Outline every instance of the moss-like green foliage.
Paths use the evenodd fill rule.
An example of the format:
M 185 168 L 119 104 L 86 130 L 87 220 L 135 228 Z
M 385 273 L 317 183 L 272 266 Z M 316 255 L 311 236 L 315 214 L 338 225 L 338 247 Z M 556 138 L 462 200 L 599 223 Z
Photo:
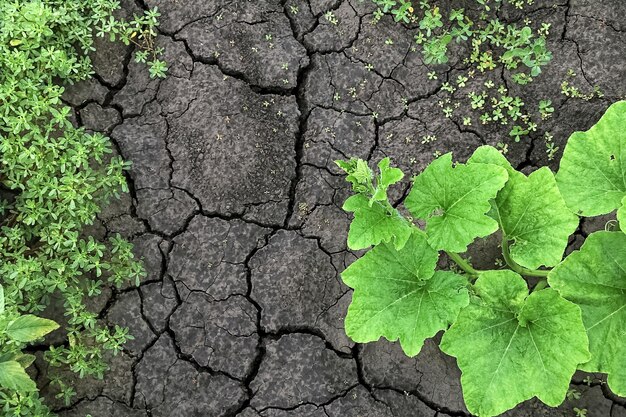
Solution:
M 67 366 L 82 376 L 91 375 L 101 377 L 106 369 L 105 352 L 118 353 L 128 336 L 126 329 L 106 327 L 85 305 L 86 298 L 99 294 L 105 284 L 119 285 L 129 279 L 137 280 L 144 273 L 141 264 L 133 258 L 132 245 L 115 235 L 106 244 L 82 235 L 82 229 L 93 222 L 103 204 L 127 189 L 123 170 L 129 166 L 118 157 L 112 157 L 111 142 L 101 134 L 89 134 L 71 124 L 68 118 L 71 110 L 60 101 L 64 89 L 60 83 L 70 83 L 88 78 L 93 70 L 88 54 L 93 48 L 93 36 L 103 36 L 148 49 L 140 55 L 147 61 L 153 76 L 164 76 L 166 67 L 158 57 L 161 52 L 152 48 L 158 14 L 155 9 L 126 22 L 112 17 L 120 2 L 108 0 L 8 0 L 0 2 L 0 282 L 3 288 L 0 315 L 0 366 L 16 378 L 0 380 L 0 409 L 3 415 L 47 416 L 49 412 L 40 402 L 33 384 L 23 372 L 33 360 L 21 353 L 26 344 L 52 330 L 53 324 L 40 321 L 28 313 L 40 314 L 49 304 L 53 296 L 61 298 L 68 325 L 63 329 L 67 342 L 45 353 L 51 364 Z M 46 324 L 32 333 L 17 328 L 25 324 Z M 71 390 L 61 393 L 67 398 Z

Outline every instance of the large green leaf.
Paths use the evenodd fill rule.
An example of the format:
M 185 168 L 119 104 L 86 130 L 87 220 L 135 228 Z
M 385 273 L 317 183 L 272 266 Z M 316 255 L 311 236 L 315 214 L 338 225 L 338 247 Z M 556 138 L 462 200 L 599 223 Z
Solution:
M 3 314 L 5 309 L 5 303 L 4 290 L 2 285 L 0 285 L 0 314 Z
M 610 106 L 599 122 L 586 132 L 575 132 L 569 139 L 564 151 L 556 177 L 558 185 L 569 208 L 576 213 L 585 216 L 593 216 L 605 214 L 611 212 L 619 207 L 626 193 L 626 101 L 621 101 Z
M 605 372 L 609 374 L 608 384 L 617 395 L 626 396 L 626 326 L 626 234 L 619 232 L 608 232 L 602 231 L 591 234 L 587 239 L 580 250 L 572 253 L 559 265 L 550 272 L 548 279 L 550 285 L 559 291 L 563 297 L 579 305 L 582 310 L 583 319 L 589 337 L 592 359 L 580 367 L 584 370 L 594 372 Z
M 529 294 L 526 284 L 521 276 L 509 270 L 484 272 L 476 281 L 475 288 L 480 297 L 462 310 L 456 321 L 444 335 L 440 348 L 446 353 L 456 357 L 462 373 L 461 380 L 465 402 L 470 412 L 482 417 L 496 416 L 524 401 L 536 397 L 550 406 L 557 406 L 564 400 L 572 376 L 578 364 L 589 360 L 588 343 L 579 307 L 560 297 L 556 290 L 546 289 Z
M 414 181 L 413 187 L 404 204 L 415 217 L 426 220 L 429 242 L 435 249 L 453 252 L 464 252 L 476 237 L 484 237 L 496 231 L 498 227 L 497 222 L 486 214 L 490 208 L 490 201 L 504 185 L 508 177 L 506 170 L 498 166 L 485 164 L 457 165 L 453 168 L 452 155 L 448 153 L 433 161 Z
M 23 315 L 11 323 L 7 328 L 7 335 L 14 340 L 25 343 L 34 341 L 59 328 L 59 325 L 54 321 L 42 318 L 32 315 Z
M 7 361 L 5 362 L 0 362 L 0 386 L 6 389 L 22 392 L 35 391 L 37 386 L 35 384 L 25 371 L 23 367 L 16 361 Z
M 494 164 L 507 169 L 509 178 L 503 189 L 499 191 L 490 214 L 499 224 L 506 238 L 514 243 L 510 246 L 511 256 L 515 262 L 532 270 L 542 266 L 554 266 L 561 261 L 570 236 L 577 228 L 579 220 L 567 207 L 558 189 L 553 173 L 546 167 L 540 169 L 527 176 L 513 168 L 506 158 L 496 148 L 484 146 L 477 149 L 470 159 L 470 163 Z
M 412 229 L 410 224 L 394 209 L 394 214 L 390 215 L 384 207 L 378 202 L 371 202 L 364 196 L 359 193 L 348 198 L 344 204 L 343 209 L 350 212 L 354 212 L 354 218 L 350 226 L 347 243 L 349 248 L 353 250 L 357 250 L 364 249 L 382 242 L 393 242 L 397 249 L 401 249 L 409 238 Z
M 343 281 L 354 290 L 353 298 L 345 322 L 346 332 L 355 342 L 371 342 L 383 337 L 391 341 L 400 340 L 403 349 L 408 356 L 414 356 L 418 354 L 426 338 L 432 337 L 439 331 L 447 328 L 456 318 L 460 309 L 468 304 L 467 279 L 451 272 L 435 272 L 438 254 L 421 235 L 413 233 L 403 249 L 398 251 L 391 244 L 380 244 L 348 267 L 342 274 Z

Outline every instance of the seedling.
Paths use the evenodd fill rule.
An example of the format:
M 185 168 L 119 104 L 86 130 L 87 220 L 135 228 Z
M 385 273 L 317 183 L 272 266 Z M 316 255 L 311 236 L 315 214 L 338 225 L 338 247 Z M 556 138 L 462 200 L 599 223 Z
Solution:
M 577 400 L 581 398 L 581 393 L 575 389 L 571 388 L 569 389 L 568 390 L 566 396 L 568 400 Z
M 551 117 L 553 112 L 554 112 L 554 107 L 552 107 L 552 101 L 550 100 L 541 100 L 539 103 L 539 109 L 541 116 L 542 119 L 545 120 Z
M 581 409 L 581 408 L 574 407 L 573 410 L 576 416 L 577 417 L 587 417 L 587 414 L 588 410 L 584 408 Z
M 333 25 L 337 25 L 339 22 L 335 15 L 334 15 L 333 11 L 329 11 L 324 14 L 324 18 L 331 24 Z
M 349 337 L 360 344 L 384 339 L 398 341 L 408 357 L 418 355 L 426 339 L 444 331 L 439 348 L 456 359 L 463 374 L 461 382 L 468 411 L 480 417 L 496 416 L 535 396 L 553 408 L 575 394 L 567 390 L 575 370 L 608 373 L 608 385 L 615 394 L 626 396 L 624 324 L 626 317 L 626 188 L 623 178 L 626 155 L 620 151 L 626 138 L 623 127 L 626 122 L 626 100 L 612 105 L 598 123 L 587 132 L 576 132 L 569 138 L 556 176 L 547 166 L 527 175 L 515 170 L 498 149 L 488 146 L 479 147 L 465 164 L 453 164 L 450 152 L 438 158 L 413 179 L 411 191 L 403 202 L 405 212 L 390 204 L 388 190 L 405 176 L 387 157 L 379 162 L 376 175 L 364 160 L 338 161 L 355 193 L 345 201 L 344 210 L 354 214 L 346 242 L 351 250 L 371 249 L 342 273 L 343 281 L 354 290 L 344 326 Z M 476 270 L 463 254 L 477 238 L 485 238 L 499 230 L 506 269 Z M 580 249 L 562 259 L 570 237 L 579 225 L 580 218 L 602 215 L 618 210 L 621 231 L 592 232 Z M 436 270 L 441 254 L 457 266 L 448 270 Z

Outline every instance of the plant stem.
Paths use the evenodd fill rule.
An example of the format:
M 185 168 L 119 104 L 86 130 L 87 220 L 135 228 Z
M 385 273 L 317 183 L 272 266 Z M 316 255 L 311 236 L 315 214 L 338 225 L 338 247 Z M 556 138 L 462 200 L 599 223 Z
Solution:
M 548 270 L 533 270 L 523 267 L 515 262 L 512 258 L 510 254 L 509 245 L 508 239 L 503 235 L 502 244 L 502 251 L 505 261 L 510 268 L 517 273 L 524 276 L 543 277 L 547 277 L 549 272 Z
M 505 261 L 510 268 L 517 273 L 523 276 L 529 276 L 547 278 L 549 271 L 547 270 L 533 270 L 523 267 L 515 262 L 510 255 L 509 244 L 508 239 L 503 235 L 502 244 L 502 250 Z M 454 262 L 466 273 L 474 277 L 478 277 L 483 271 L 474 269 L 471 264 L 457 253 L 444 251 L 450 259 Z M 388 200 L 379 201 L 390 215 L 400 215 L 397 210 L 390 204 Z M 412 222 L 406 219 L 415 231 L 428 240 L 428 234 Z M 536 288 L 542 285 L 539 289 L 545 288 L 547 285 L 547 280 L 544 285 L 542 280 L 537 284 Z
M 537 283 L 533 289 L 532 292 L 539 291 L 547 287 L 548 287 L 548 283 L 547 279 L 541 279 L 541 280 L 537 282 Z
M 445 251 L 449 258 L 457 264 L 463 270 L 470 275 L 477 276 L 483 271 L 475 270 L 472 265 L 458 254 L 456 253 Z

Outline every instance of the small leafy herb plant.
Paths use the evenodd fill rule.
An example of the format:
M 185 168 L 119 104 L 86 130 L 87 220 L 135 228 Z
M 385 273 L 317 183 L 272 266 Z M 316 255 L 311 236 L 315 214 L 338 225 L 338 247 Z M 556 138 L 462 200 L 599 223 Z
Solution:
M 99 295 L 105 287 L 139 279 L 144 273 L 141 263 L 133 256 L 131 244 L 119 236 L 111 235 L 107 242 L 99 242 L 84 232 L 84 226 L 92 224 L 101 207 L 127 189 L 124 171 L 130 165 L 114 155 L 111 141 L 101 134 L 88 132 L 70 122 L 71 109 L 63 103 L 64 85 L 90 78 L 93 71 L 89 55 L 94 49 L 94 36 L 107 36 L 111 40 L 135 45 L 137 61 L 147 62 L 152 77 L 164 77 L 167 67 L 160 57 L 163 51 L 154 45 L 158 12 L 152 9 L 129 20 L 115 18 L 120 5 L 116 0 L 0 0 L 0 286 L 0 413 L 4 416 L 49 416 L 50 412 L 40 399 L 35 385 L 26 374 L 34 356 L 21 353 L 28 343 L 36 341 L 58 326 L 53 322 L 39 317 L 55 299 L 66 322 L 61 330 L 64 342 L 50 347 L 44 356 L 52 367 L 48 376 L 60 391 L 59 396 L 69 402 L 74 391 L 54 374 L 54 367 L 66 367 L 79 375 L 101 378 L 108 367 L 107 357 L 118 353 L 129 336 L 127 329 L 107 325 L 88 306 L 87 299 Z
M 403 203 L 406 211 L 393 206 L 386 195 L 389 187 L 404 178 L 401 169 L 391 167 L 389 157 L 380 161 L 376 175 L 363 160 L 338 161 L 355 193 L 344 203 L 344 209 L 354 215 L 348 235 L 348 247 L 354 251 L 374 247 L 343 271 L 342 278 L 355 292 L 345 320 L 346 333 L 356 342 L 372 342 L 382 337 L 399 342 L 407 356 L 417 356 L 425 340 L 444 330 L 439 348 L 456 359 L 462 373 L 461 382 L 468 411 L 482 417 L 496 416 L 535 396 L 549 406 L 557 406 L 565 400 L 571 378 L 575 370 L 608 373 L 608 385 L 617 395 L 626 396 L 626 268 L 626 147 L 626 101 L 612 104 L 600 121 L 587 132 L 576 132 L 569 138 L 556 176 L 547 166 L 527 175 L 515 170 L 497 148 L 480 146 L 465 164 L 453 163 L 451 153 L 439 157 L 413 179 L 412 189 Z M 500 230 L 501 246 L 507 269 L 477 270 L 461 255 L 475 239 L 486 237 Z M 570 235 L 579 227 L 579 216 L 590 217 L 617 211 L 622 231 L 601 231 L 590 234 L 581 248 L 563 259 Z M 436 270 L 441 252 L 459 267 L 454 270 Z
M 497 17 L 490 17 L 488 12 L 506 3 L 521 9 L 526 4 L 532 4 L 534 0 L 474 0 L 480 11 L 476 16 L 472 16 L 471 8 L 452 9 L 445 16 L 436 2 L 420 1 L 413 8 L 413 2 L 408 0 L 371 0 L 380 7 L 375 19 L 379 20 L 383 13 L 390 13 L 396 22 L 418 24 L 418 31 L 415 37 L 416 44 L 421 45 L 425 64 L 444 64 L 449 61 L 448 46 L 452 43 L 469 43 L 471 52 L 465 63 L 475 65 L 480 72 L 494 70 L 497 64 L 502 64 L 506 69 L 514 72 L 513 80 L 520 84 L 525 84 L 542 72 L 541 67 L 551 62 L 552 54 L 546 47 L 546 36 L 551 25 L 545 24 L 535 32 L 527 25 L 520 28 L 513 24 L 502 23 Z

